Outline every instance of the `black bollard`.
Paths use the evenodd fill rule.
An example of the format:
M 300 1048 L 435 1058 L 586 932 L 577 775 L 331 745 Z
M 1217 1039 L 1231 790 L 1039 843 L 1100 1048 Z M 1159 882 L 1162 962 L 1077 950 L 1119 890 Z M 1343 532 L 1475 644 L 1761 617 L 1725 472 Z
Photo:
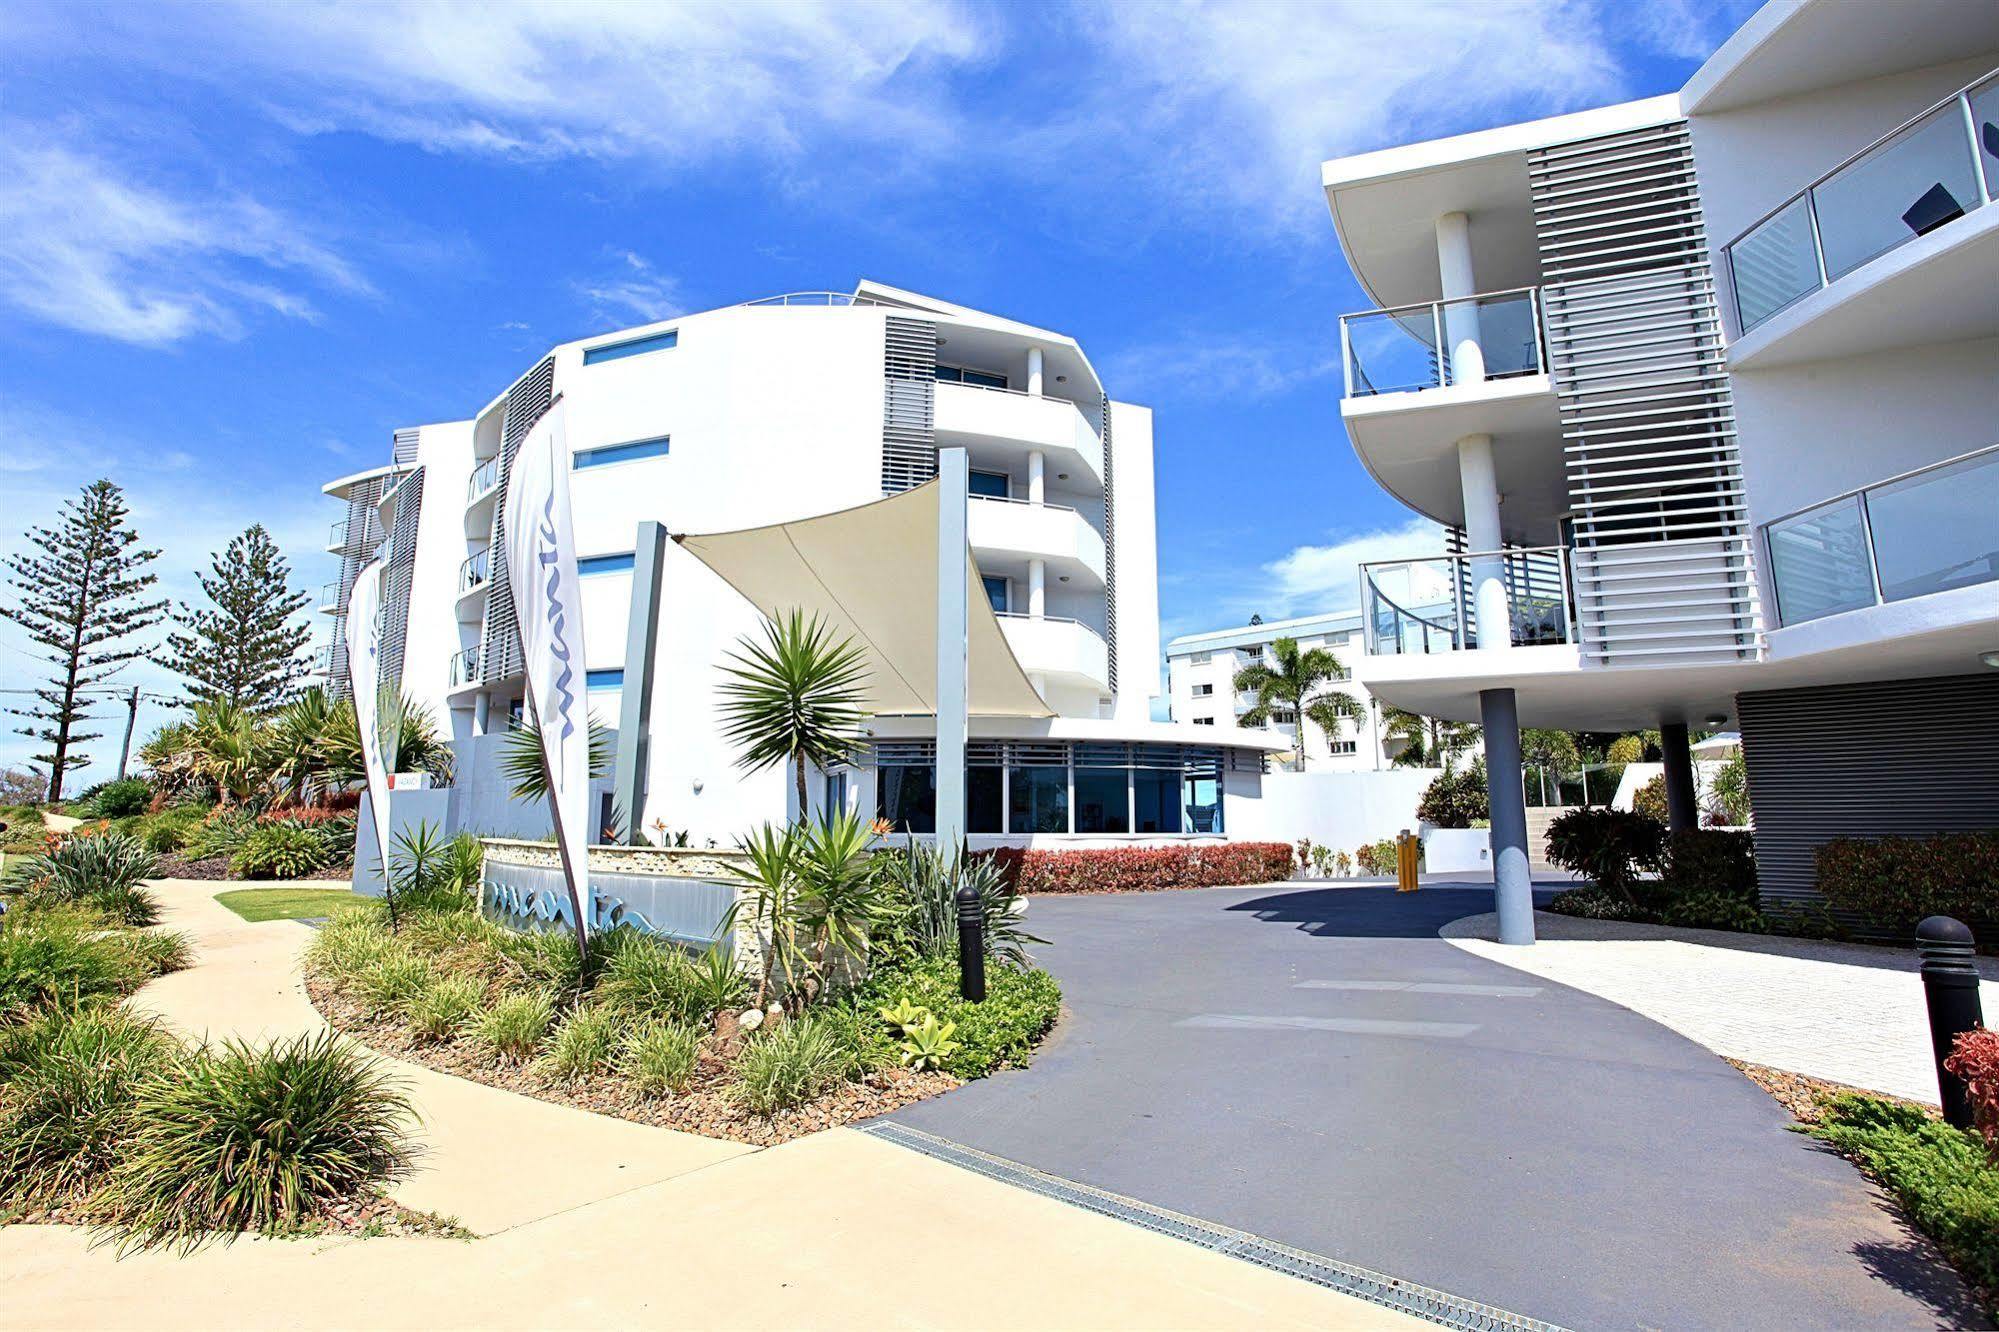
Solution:
M 1983 1026 L 1974 936 L 1967 926 L 1954 918 L 1939 915 L 1926 918 L 1915 929 L 1943 1115 L 1947 1123 L 1959 1128 L 1972 1129 L 1973 1117 L 1968 1090 L 1963 1080 L 1943 1068 L 1959 1033 Z
M 983 905 L 979 891 L 970 884 L 965 884 L 955 894 L 959 928 L 960 995 L 969 1002 L 982 1002 L 986 995 Z

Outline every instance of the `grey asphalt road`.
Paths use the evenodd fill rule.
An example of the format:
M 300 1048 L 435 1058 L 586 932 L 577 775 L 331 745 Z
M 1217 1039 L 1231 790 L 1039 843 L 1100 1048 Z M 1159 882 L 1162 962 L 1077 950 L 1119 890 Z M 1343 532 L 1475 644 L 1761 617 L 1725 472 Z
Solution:
M 1987 1326 L 1956 1276 L 1850 1165 L 1787 1127 L 1790 1116 L 1719 1057 L 1629 1010 L 1469 954 L 1434 936 L 1446 921 L 1492 909 L 1489 889 L 1428 887 L 1417 893 L 1304 885 L 1034 900 L 1028 919 L 1052 945 L 1035 951 L 1064 984 L 1068 1020 L 1033 1064 L 896 1113 L 897 1121 L 1040 1169 L 1570 1328 L 1887 1328 Z

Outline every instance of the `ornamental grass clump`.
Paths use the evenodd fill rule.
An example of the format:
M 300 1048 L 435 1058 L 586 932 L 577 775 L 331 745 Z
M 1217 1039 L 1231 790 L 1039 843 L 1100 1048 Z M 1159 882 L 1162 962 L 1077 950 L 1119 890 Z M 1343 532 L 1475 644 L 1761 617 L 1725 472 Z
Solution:
M 381 1062 L 327 1032 L 257 1048 L 236 1041 L 203 1050 L 141 1079 L 135 1090 L 130 1137 L 101 1199 L 122 1250 L 169 1245 L 186 1252 L 219 1235 L 283 1233 L 320 1214 L 331 1204 L 380 1189 L 406 1173 L 414 1158 L 407 1132 L 415 1114 Z
M 621 1010 L 634 1019 L 665 1018 L 682 1021 L 704 1019 L 709 1011 L 699 969 L 676 947 L 661 943 L 636 930 L 622 929 L 609 938 L 607 959 L 592 993 L 599 1002 Z
M 420 1042 L 438 1043 L 452 1041 L 464 1030 L 484 1000 L 484 986 L 474 976 L 448 975 L 434 979 L 409 1001 L 404 1008 L 404 1018 L 413 1036 Z
M 131 932 L 116 930 L 95 913 L 67 907 L 14 913 L 0 920 L 0 1023 L 23 1020 L 39 1010 L 56 1006 L 79 1006 L 132 993 L 154 973 L 126 939 Z
M 844 1079 L 851 1064 L 847 1052 L 830 1026 L 812 1016 L 783 1022 L 776 1030 L 748 1041 L 736 1060 L 731 1095 L 749 1110 L 767 1117 L 812 1100 Z
M 618 1071 L 641 1096 L 657 1097 L 684 1092 L 691 1083 L 698 1064 L 701 1030 L 693 1025 L 666 1020 L 654 1020 L 635 1030 L 624 1041 L 617 1060 Z
M 48 850 L 8 868 L 6 887 L 30 908 L 67 905 L 90 908 L 116 922 L 132 926 L 148 926 L 158 920 L 158 903 L 141 884 L 158 872 L 158 857 L 136 838 L 116 832 L 61 836 Z
M 503 996 L 475 1019 L 474 1036 L 499 1062 L 520 1064 L 531 1060 L 548 1032 L 554 1013 L 553 997 L 545 990 L 536 989 Z
M 553 1078 L 564 1081 L 576 1081 L 599 1075 L 608 1068 L 616 1052 L 620 1015 L 607 1007 L 587 1006 L 572 1010 L 555 1029 L 548 1051 L 539 1062 L 543 1071 Z
M 376 959 L 372 966 L 360 971 L 354 979 L 358 993 L 370 1016 L 401 1016 L 412 1001 L 432 984 L 438 975 L 429 960 L 405 948 L 398 947 L 386 951 Z
M 335 917 L 317 931 L 307 953 L 308 964 L 334 984 L 343 988 L 353 985 L 361 975 L 370 971 L 388 954 L 399 947 L 387 931 L 382 919 L 377 913 L 363 910 Z
M 0 1199 L 18 1203 L 51 1202 L 75 1196 L 106 1178 L 133 1123 L 133 1090 L 140 1077 L 175 1063 L 181 1048 L 154 1020 L 136 1016 L 115 1005 L 104 1005 L 79 1011 L 54 1010 L 14 1030 L 0 1073 L 8 1088 L 0 1101 Z

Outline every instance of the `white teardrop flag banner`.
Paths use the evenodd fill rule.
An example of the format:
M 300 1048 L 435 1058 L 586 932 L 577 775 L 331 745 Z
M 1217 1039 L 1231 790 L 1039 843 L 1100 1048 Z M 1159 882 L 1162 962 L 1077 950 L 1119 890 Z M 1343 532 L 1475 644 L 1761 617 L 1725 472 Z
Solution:
M 589 893 L 587 855 L 591 839 L 589 816 L 589 725 L 585 695 L 585 654 L 569 486 L 569 455 L 564 427 L 565 408 L 559 396 L 523 439 L 510 470 L 503 518 L 506 566 L 522 647 L 528 698 L 538 726 L 557 843 L 565 874 L 579 947 L 587 943 Z
M 386 894 L 388 875 L 387 870 L 390 784 L 378 726 L 380 677 L 381 597 L 382 564 L 378 559 L 359 572 L 349 596 L 345 626 L 349 678 L 353 693 L 356 725 L 364 762 L 371 818 L 376 836 Z

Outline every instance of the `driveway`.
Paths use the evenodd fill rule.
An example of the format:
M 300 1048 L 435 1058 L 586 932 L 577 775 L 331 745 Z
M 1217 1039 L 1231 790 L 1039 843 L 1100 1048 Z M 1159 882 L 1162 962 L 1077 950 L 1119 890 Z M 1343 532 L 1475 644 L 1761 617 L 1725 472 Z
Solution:
M 1568 1327 L 1918 1327 L 1983 1325 L 1963 1288 L 1928 1243 L 1905 1228 L 1852 1166 L 1788 1129 L 1789 1115 L 1713 1053 L 1623 1007 L 1467 952 L 1436 936 L 1448 921 L 1491 910 L 1490 889 L 1430 886 L 1417 893 L 1304 885 L 1034 900 L 1029 921 L 1052 944 L 1037 953 L 1064 984 L 1069 1020 L 1032 1066 L 897 1113 L 900 1122 L 1070 1179 Z

